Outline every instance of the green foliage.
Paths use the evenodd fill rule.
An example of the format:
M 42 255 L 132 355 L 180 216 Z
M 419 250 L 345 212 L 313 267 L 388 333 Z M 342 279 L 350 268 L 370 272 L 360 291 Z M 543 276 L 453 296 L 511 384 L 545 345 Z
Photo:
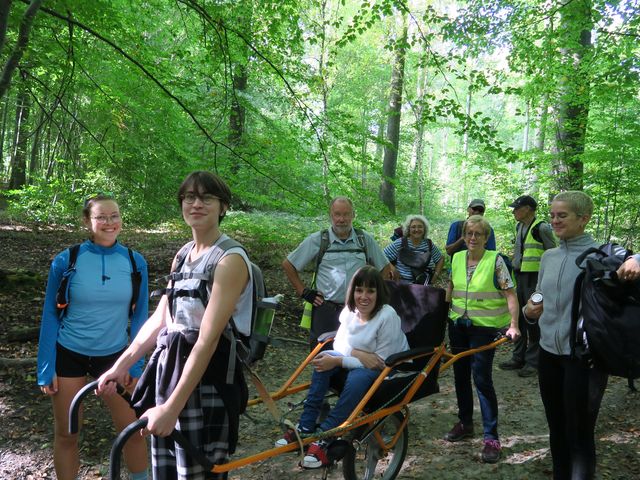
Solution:
M 594 196 L 598 209 L 594 224 L 599 236 L 635 241 L 639 214 L 631 208 L 637 195 L 638 119 L 638 19 L 633 4 L 592 2 L 589 20 L 594 22 L 593 46 L 583 69 L 572 68 L 563 52 L 574 46 L 562 30 L 583 26 L 557 3 L 501 0 L 426 5 L 390 0 L 375 1 L 241 0 L 234 2 L 97 1 L 56 0 L 45 3 L 36 18 L 20 69 L 32 103 L 29 121 L 27 186 L 11 193 L 11 214 L 48 222 L 77 222 L 79 206 L 87 195 L 106 190 L 118 197 L 127 221 L 146 226 L 159 226 L 178 217 L 174 196 L 181 179 L 194 168 L 217 171 L 232 185 L 235 211 L 286 212 L 310 217 L 326 210 L 327 199 L 342 193 L 354 198 L 361 222 L 395 223 L 424 204 L 428 218 L 444 225 L 462 213 L 470 197 L 486 197 L 500 228 L 512 222 L 506 206 L 517 193 L 532 193 L 541 200 L 553 196 L 557 165 L 555 138 L 559 101 L 569 102 L 585 92 L 559 91 L 563 79 L 580 74 L 591 88 L 584 151 L 574 158 L 584 162 L 584 188 Z M 396 186 L 397 218 L 390 218 L 378 199 L 393 53 L 400 46 L 407 48 Z M 3 99 L 3 137 L 0 181 L 7 184 L 12 170 L 17 93 L 14 87 Z M 397 17 L 409 17 L 409 36 L 402 46 L 394 34 Z M 17 15 L 12 10 L 7 37 L 8 46 L 16 39 Z M 243 114 L 239 139 L 232 136 L 231 117 Z M 418 135 L 422 135 L 422 172 L 415 168 Z M 418 180 L 422 178 L 425 198 L 417 199 Z M 545 124 L 541 119 L 542 106 L 550 113 Z M 522 139 L 528 126 L 529 142 Z

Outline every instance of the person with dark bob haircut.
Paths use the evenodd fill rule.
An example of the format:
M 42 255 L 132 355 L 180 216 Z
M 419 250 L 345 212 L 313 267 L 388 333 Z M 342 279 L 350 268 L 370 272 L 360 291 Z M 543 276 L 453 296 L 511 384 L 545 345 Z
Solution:
M 409 345 L 401 327 L 401 320 L 393 308 L 387 304 L 389 295 L 381 273 L 374 266 L 365 266 L 358 269 L 350 281 L 346 296 L 345 306 L 339 317 L 340 325 L 333 342 L 333 349 L 319 353 L 312 361 L 314 368 L 311 384 L 301 417 L 297 427 L 300 435 L 307 436 L 317 431 L 324 432 L 335 428 L 347 419 L 379 374 L 380 370 L 366 368 L 351 352 L 356 349 L 374 354 L 385 360 L 389 355 L 409 349 Z M 336 404 L 331 410 L 325 420 L 318 426 L 316 421 L 333 376 L 342 373 L 346 368 L 347 374 L 344 388 Z M 305 468 L 319 468 L 329 463 L 326 450 L 326 443 L 322 440 L 311 444 L 300 465 Z M 296 441 L 296 433 L 290 430 L 280 439 L 275 442 L 277 447 Z
M 115 381 L 120 382 L 129 367 L 148 352 L 156 347 L 132 397 L 134 407 L 149 421 L 142 435 L 152 434 L 153 478 L 186 480 L 227 478 L 227 473 L 211 475 L 191 456 L 168 437 L 175 428 L 214 464 L 225 463 L 237 445 L 239 417 L 247 403 L 247 389 L 240 365 L 236 361 L 231 349 L 230 318 L 240 334 L 249 335 L 252 312 L 253 287 L 249 260 L 243 247 L 220 231 L 220 224 L 230 206 L 232 192 L 221 178 L 209 172 L 197 171 L 187 176 L 178 190 L 178 198 L 184 220 L 191 228 L 193 239 L 181 248 L 173 262 L 168 287 L 164 289 L 157 308 L 130 346 L 100 379 L 98 392 L 107 395 L 115 393 Z M 206 282 L 208 301 L 199 294 L 201 281 Z

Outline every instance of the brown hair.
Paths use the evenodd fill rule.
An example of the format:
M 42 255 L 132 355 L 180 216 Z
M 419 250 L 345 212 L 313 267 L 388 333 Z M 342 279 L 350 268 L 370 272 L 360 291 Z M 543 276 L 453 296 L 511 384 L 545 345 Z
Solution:
M 367 287 L 376 289 L 376 303 L 371 315 L 371 319 L 378 313 L 384 304 L 388 303 L 389 299 L 389 292 L 385 282 L 380 272 L 374 266 L 366 265 L 358 270 L 353 276 L 349 284 L 345 303 L 350 311 L 354 312 L 356 308 L 354 296 L 356 287 Z
M 193 192 L 199 194 L 209 194 L 217 196 L 224 205 L 228 208 L 231 202 L 231 191 L 226 183 L 218 175 L 205 171 L 194 171 L 187 176 L 180 186 L 177 197 L 179 205 L 182 206 L 182 202 L 185 194 L 189 192 Z M 220 215 L 219 222 L 223 221 L 226 212 Z
M 91 197 L 87 198 L 84 202 L 82 210 L 82 216 L 84 220 L 89 220 L 91 215 L 91 210 L 95 204 L 101 201 L 112 201 L 117 204 L 117 202 L 112 196 L 105 194 L 98 194 Z

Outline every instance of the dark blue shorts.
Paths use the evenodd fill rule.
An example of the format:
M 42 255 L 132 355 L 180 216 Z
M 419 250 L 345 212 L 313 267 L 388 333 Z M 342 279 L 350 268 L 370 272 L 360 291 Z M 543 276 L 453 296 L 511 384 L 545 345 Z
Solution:
M 98 378 L 99 376 L 110 368 L 124 351 L 125 349 L 113 354 L 104 356 L 89 356 L 77 353 L 64 347 L 56 343 L 56 373 L 58 377 L 85 377 L 87 374 L 94 378 Z

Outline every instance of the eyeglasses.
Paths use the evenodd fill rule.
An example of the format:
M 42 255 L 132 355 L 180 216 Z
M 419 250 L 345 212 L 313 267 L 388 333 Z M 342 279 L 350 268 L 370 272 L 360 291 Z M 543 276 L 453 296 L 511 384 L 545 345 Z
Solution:
M 118 214 L 113 214 L 109 216 L 105 215 L 100 215 L 92 217 L 91 218 L 100 224 L 113 223 L 119 223 L 121 220 L 121 216 Z
M 483 232 L 478 232 L 468 231 L 466 232 L 465 233 L 465 237 L 470 238 L 480 238 L 485 236 L 485 233 Z
M 186 193 L 181 196 L 182 201 L 188 204 L 195 204 L 196 199 L 200 199 L 202 203 L 206 205 L 210 205 L 216 200 L 220 200 L 220 198 L 214 195 L 210 194 L 201 194 L 203 195 L 192 193 Z

